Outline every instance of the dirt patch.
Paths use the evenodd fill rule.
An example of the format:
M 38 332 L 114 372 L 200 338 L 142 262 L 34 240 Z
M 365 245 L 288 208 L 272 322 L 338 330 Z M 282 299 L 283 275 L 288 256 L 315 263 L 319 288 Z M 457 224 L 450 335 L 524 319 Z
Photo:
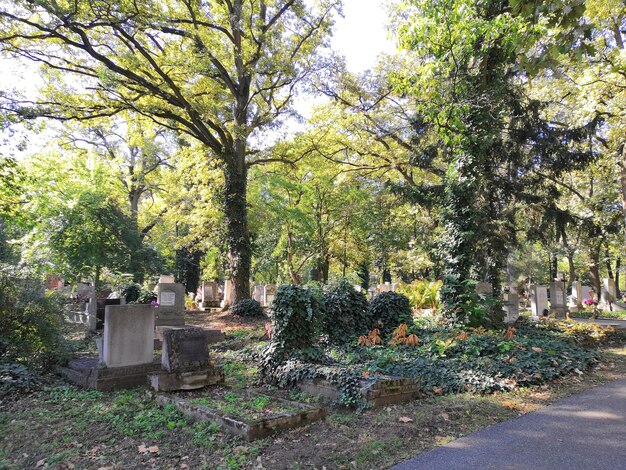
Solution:
M 269 319 L 248 318 L 234 315 L 228 311 L 218 311 L 216 312 L 210 312 L 187 314 L 185 318 L 186 324 L 196 326 L 214 329 L 219 329 L 226 333 L 238 331 L 250 331 L 259 332 L 262 336 L 264 333 L 264 325 Z

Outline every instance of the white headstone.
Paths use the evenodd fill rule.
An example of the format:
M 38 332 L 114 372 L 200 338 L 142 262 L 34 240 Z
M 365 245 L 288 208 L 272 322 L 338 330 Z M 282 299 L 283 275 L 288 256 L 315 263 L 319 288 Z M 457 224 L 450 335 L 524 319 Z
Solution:
M 265 290 L 263 285 L 255 285 L 253 291 L 252 295 L 253 299 L 257 301 L 262 306 L 266 306 L 265 301 L 264 292 Z
M 176 282 L 175 279 L 176 278 L 172 275 L 165 275 L 161 274 L 159 280 L 159 284 L 172 284 Z
M 535 317 L 541 317 L 545 314 L 543 313 L 548 311 L 548 305 L 547 286 L 532 285 L 531 288 L 531 305 L 532 315 Z
M 616 287 L 614 279 L 606 278 L 603 281 L 602 299 L 604 303 L 615 302 L 616 298 Z
M 572 303 L 576 305 L 580 305 L 581 304 L 584 297 L 583 294 L 583 287 L 580 281 L 575 281 L 573 282 L 572 283 L 572 292 L 571 296 L 573 302 Z
M 508 323 L 514 323 L 519 317 L 519 297 L 517 292 L 514 292 L 511 288 L 511 291 L 504 294 L 504 303 L 503 307 L 506 315 L 505 320 Z
M 276 286 L 272 284 L 268 285 L 264 285 L 264 296 L 265 302 L 264 306 L 270 306 L 273 301 L 275 297 L 276 291 Z
M 582 296 L 581 300 L 582 300 L 595 297 L 594 296 L 593 293 L 593 288 L 589 286 L 585 286 L 583 285 L 581 289 L 582 289 Z
M 222 308 L 227 308 L 231 306 L 232 305 L 233 291 L 232 281 L 230 279 L 226 279 L 224 285 L 224 297 L 222 301 Z
M 559 281 L 554 282 L 550 283 L 550 297 L 551 311 L 555 313 L 557 317 L 565 317 L 566 313 L 566 287 L 565 282 Z
M 108 367 L 120 367 L 152 363 L 154 358 L 154 334 L 156 309 L 150 305 L 134 304 L 116 306 L 112 305 L 106 307 L 100 360 Z
M 384 283 L 378 286 L 378 290 L 380 293 L 385 292 L 390 292 L 392 289 L 391 283 L 387 282 Z

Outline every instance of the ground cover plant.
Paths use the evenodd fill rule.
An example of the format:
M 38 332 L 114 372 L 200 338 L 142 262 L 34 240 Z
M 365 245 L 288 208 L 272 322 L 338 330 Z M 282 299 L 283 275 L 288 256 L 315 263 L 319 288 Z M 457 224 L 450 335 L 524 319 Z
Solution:
M 596 353 L 600 363 L 582 375 L 575 372 L 543 383 L 485 394 L 466 391 L 451 393 L 431 391 L 430 396 L 404 404 L 365 410 L 359 414 L 347 407 L 331 408 L 327 420 L 250 443 L 226 435 L 216 426 L 192 422 L 171 407 L 159 408 L 145 388 L 107 393 L 79 389 L 59 382 L 0 402 L 0 467 L 10 469 L 33 468 L 41 461 L 40 468 L 126 468 L 130 467 L 232 469 L 272 468 L 277 470 L 299 468 L 357 469 L 386 468 L 415 454 L 446 443 L 482 427 L 532 411 L 558 397 L 626 375 L 626 353 L 617 336 L 605 335 L 592 343 L 617 344 L 618 348 Z M 245 323 L 227 332 L 227 341 L 212 346 L 211 355 L 217 363 L 228 367 L 227 383 L 245 390 L 259 388 L 257 369 L 260 353 L 267 345 L 260 320 L 255 324 Z M 384 337 L 385 346 L 338 348 L 329 348 L 328 353 L 347 364 L 357 361 L 357 355 L 368 356 L 371 364 L 393 337 Z M 224 314 L 199 314 L 190 319 L 197 325 L 213 327 L 231 317 Z M 532 332 L 542 337 L 549 333 L 552 337 L 571 338 L 568 333 L 560 330 L 560 322 L 547 322 Z M 505 328 L 495 335 L 480 331 L 468 334 L 470 343 L 473 334 L 480 343 L 497 344 L 507 340 Z M 313 400 L 301 391 L 272 389 L 272 393 L 284 393 L 286 398 L 302 401 Z M 433 338 L 429 339 L 423 333 L 419 345 L 445 339 L 434 336 L 438 330 L 430 327 Z M 396 346 L 395 351 L 412 351 L 416 346 Z M 444 351 L 448 358 L 457 346 L 453 346 Z

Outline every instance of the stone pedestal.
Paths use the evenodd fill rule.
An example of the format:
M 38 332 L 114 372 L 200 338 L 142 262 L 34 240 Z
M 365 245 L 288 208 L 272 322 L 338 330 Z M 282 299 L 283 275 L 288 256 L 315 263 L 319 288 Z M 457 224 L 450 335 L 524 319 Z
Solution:
M 120 306 L 107 306 L 106 309 L 100 361 L 109 368 L 131 366 L 152 363 L 154 358 L 154 344 L 155 308 L 149 305 L 132 304 Z

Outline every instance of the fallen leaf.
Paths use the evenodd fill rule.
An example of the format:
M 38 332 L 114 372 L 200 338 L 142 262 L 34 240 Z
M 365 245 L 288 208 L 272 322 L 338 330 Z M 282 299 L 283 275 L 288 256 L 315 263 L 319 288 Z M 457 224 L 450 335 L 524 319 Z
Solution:
M 434 391 L 435 395 L 437 395 L 441 394 L 443 390 L 442 389 L 442 388 L 433 387 L 433 393 Z
M 441 414 L 442 418 L 446 421 L 450 420 L 449 419 L 449 415 L 448 414 L 444 412 L 444 413 Z
M 138 446 L 137 450 L 141 453 L 145 453 L 149 450 L 148 449 L 145 445 L 141 444 L 143 445 Z
M 538 347 L 532 347 L 531 349 L 535 352 L 542 352 L 542 348 Z
M 152 446 L 148 448 L 148 451 L 151 453 L 155 453 L 159 452 L 159 450 L 158 446 Z
M 45 463 L 45 459 L 42 459 L 40 460 L 36 463 L 35 468 L 37 468 L 43 466 Z
M 413 419 L 405 416 L 399 418 L 399 422 L 406 423 L 413 422 Z

